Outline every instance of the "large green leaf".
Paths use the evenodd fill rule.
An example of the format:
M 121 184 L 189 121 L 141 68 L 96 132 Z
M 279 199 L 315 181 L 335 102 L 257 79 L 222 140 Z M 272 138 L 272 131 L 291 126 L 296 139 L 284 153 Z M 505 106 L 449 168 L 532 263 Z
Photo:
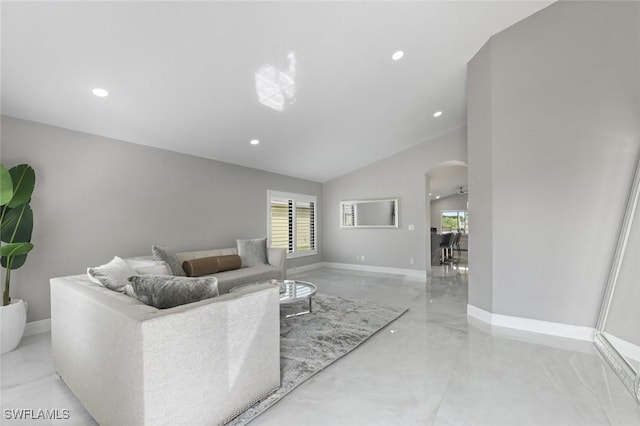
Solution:
M 14 270 L 19 268 L 25 264 L 27 257 L 26 253 L 25 255 L 17 255 L 12 257 L 11 266 L 10 270 Z M 0 260 L 0 265 L 5 268 L 7 267 L 8 261 L 7 263 L 8 258 L 6 257 L 1 257 Z
M 8 259 L 11 258 L 11 267 L 10 269 L 14 270 L 20 268 L 25 262 L 27 257 L 27 253 L 33 249 L 33 244 L 24 242 L 22 243 L 11 243 L 0 246 L 0 265 L 5 268 L 7 267 L 8 263 Z
M 0 256 L 6 257 L 13 256 L 25 255 L 26 254 L 33 249 L 33 244 L 26 242 L 19 243 L 13 243 L 5 244 L 0 247 Z
M 29 242 L 31 238 L 33 226 L 33 213 L 29 204 L 24 204 L 16 208 L 6 211 L 0 225 L 0 239 L 5 242 L 9 243 L 20 242 Z
M 9 207 L 14 208 L 22 204 L 28 203 L 34 190 L 35 182 L 35 172 L 33 168 L 26 164 L 21 164 L 10 169 L 9 171 L 13 184 L 13 197 L 9 203 Z
M 9 203 L 13 195 L 13 185 L 11 176 L 8 170 L 4 165 L 0 164 L 0 205 L 3 206 Z

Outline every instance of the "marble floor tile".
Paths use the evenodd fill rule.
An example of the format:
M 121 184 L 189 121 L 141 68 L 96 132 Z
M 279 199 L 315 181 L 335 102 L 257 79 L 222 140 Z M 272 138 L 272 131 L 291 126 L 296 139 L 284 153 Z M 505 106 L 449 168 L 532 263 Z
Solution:
M 591 343 L 494 327 L 466 318 L 468 269 L 464 266 L 433 266 L 433 273 L 428 283 L 408 279 L 400 275 L 371 273 L 326 268 L 295 274 L 294 278 L 315 282 L 319 292 L 382 304 L 408 307 L 409 311 L 379 332 L 355 350 L 303 384 L 253 421 L 252 425 L 280 425 L 291 422 L 306 425 L 545 425 L 608 425 L 625 426 L 640 425 L 640 408 Z M 4 416 L 4 409 L 68 409 L 69 420 L 38 421 L 34 424 L 92 425 L 96 423 L 52 370 L 50 333 L 26 337 L 17 350 L 1 356 L 1 405 L 3 412 L 2 424 L 31 424 L 24 421 L 9 422 Z

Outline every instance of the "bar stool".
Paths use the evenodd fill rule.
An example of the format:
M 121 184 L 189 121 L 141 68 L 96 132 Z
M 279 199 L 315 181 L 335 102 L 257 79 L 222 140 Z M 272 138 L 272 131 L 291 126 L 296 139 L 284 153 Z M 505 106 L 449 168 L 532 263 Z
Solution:
M 443 264 L 447 262 L 449 257 L 449 252 L 451 249 L 451 242 L 454 234 L 452 233 L 445 233 L 447 234 L 442 234 L 440 244 L 441 258 L 441 262 L 439 263 Z

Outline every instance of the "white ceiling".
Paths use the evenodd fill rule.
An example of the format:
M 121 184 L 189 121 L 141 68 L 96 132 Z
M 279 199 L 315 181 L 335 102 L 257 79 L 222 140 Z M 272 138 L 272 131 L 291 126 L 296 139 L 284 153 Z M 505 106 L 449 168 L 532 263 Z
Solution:
M 2 114 L 118 139 L 322 182 L 339 176 L 413 146 L 466 123 L 465 86 L 466 63 L 491 36 L 551 3 L 518 1 L 426 2 L 84 2 L 2 2 Z M 267 64 L 282 72 L 289 68 L 288 53 L 295 54 L 295 98 L 279 112 L 258 102 L 254 73 Z M 90 91 L 99 86 L 111 92 L 108 98 L 96 98 Z M 391 61 L 393 51 L 405 50 L 402 61 Z M 431 116 L 438 109 L 444 112 L 438 119 Z M 249 142 L 258 137 L 261 145 L 251 146 Z
M 466 165 L 445 165 L 430 171 L 430 199 L 432 200 L 444 198 L 459 194 L 460 188 L 466 193 L 468 190 L 468 169 Z

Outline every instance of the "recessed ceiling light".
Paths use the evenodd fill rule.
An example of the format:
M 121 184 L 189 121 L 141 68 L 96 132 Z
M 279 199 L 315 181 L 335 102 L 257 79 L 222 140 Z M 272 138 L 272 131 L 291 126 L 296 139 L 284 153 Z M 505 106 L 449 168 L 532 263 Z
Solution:
M 397 61 L 401 59 L 404 55 L 404 51 L 400 50 L 393 53 L 392 58 L 395 61 Z
M 441 116 L 442 115 L 442 111 L 438 111 L 434 113 L 433 116 L 433 117 L 437 117 L 436 118 Z
M 257 139 L 252 139 L 250 142 L 251 145 L 257 145 L 261 142 Z
M 441 197 L 439 196 L 434 197 L 437 199 L 438 199 Z
M 92 91 L 92 92 L 95 96 L 102 97 L 106 97 L 110 94 L 109 93 L 107 90 L 100 88 L 94 88 Z
M 429 196 L 432 196 L 432 193 L 429 193 Z

